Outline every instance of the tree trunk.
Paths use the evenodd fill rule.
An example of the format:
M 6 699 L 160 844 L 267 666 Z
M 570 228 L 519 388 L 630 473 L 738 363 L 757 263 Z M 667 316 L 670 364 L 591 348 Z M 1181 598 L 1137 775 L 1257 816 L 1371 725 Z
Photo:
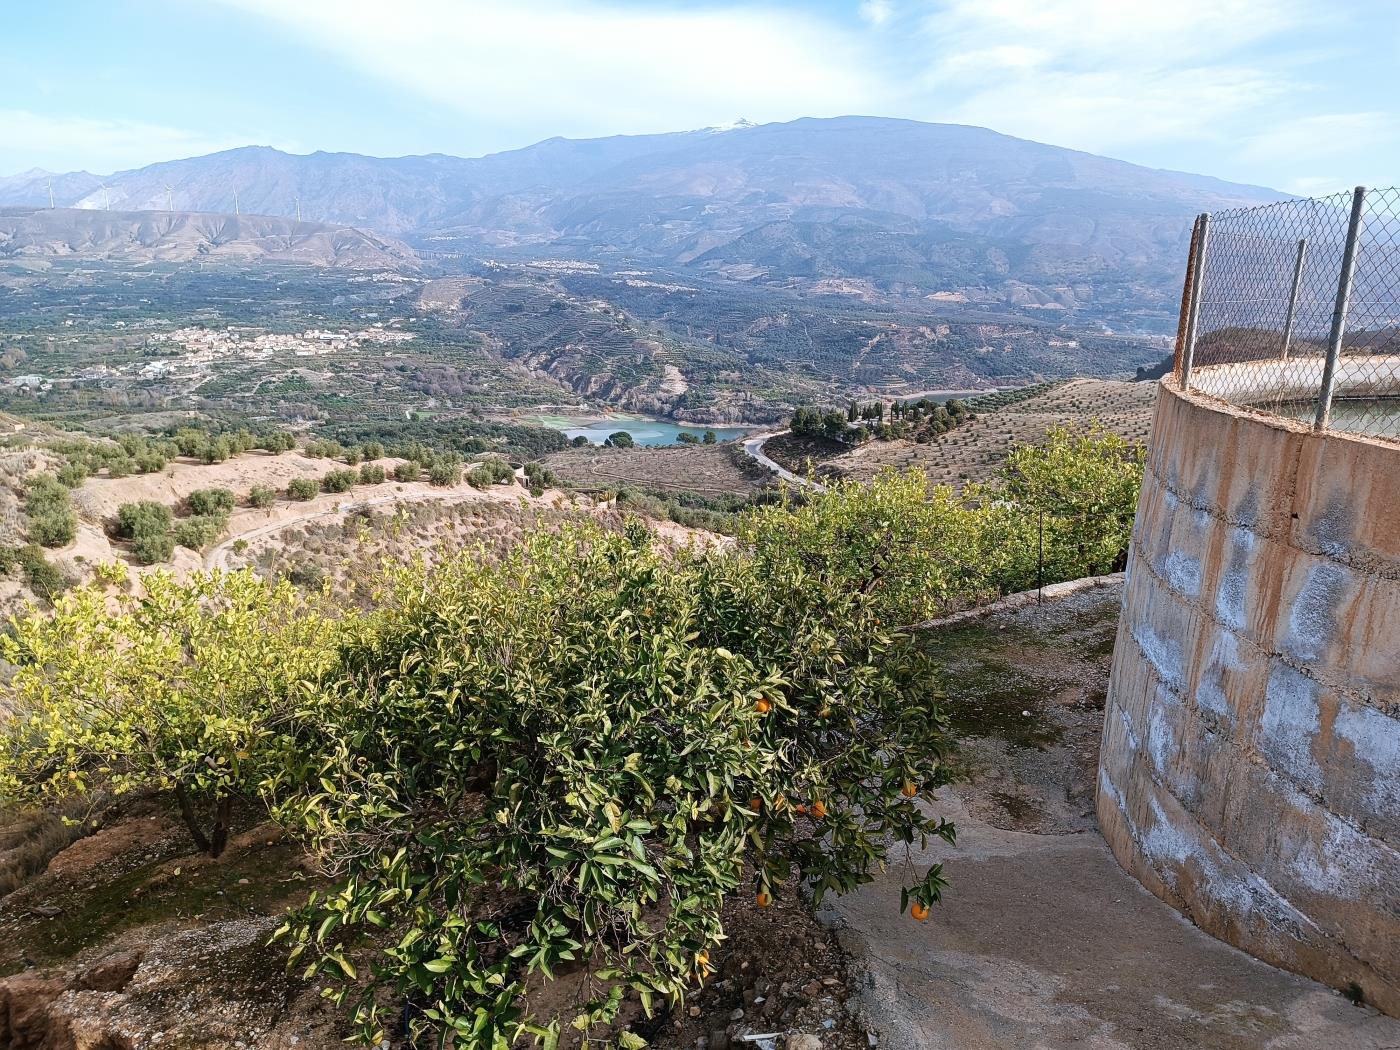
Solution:
M 174 790 L 184 822 L 197 848 L 206 853 L 214 854 L 210 841 L 201 827 L 191 799 L 183 783 L 177 783 Z
M 206 835 L 186 786 L 182 783 L 177 783 L 174 790 L 183 820 L 196 847 L 213 858 L 219 857 L 226 848 L 229 834 L 233 799 L 229 796 L 220 797 L 215 805 L 214 822 L 210 833 Z

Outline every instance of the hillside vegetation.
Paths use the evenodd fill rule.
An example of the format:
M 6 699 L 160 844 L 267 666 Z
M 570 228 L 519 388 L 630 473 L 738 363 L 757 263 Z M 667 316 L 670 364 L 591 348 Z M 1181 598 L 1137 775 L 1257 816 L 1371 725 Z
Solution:
M 742 893 L 763 910 L 798 883 L 819 897 L 867 882 L 892 850 L 954 829 L 921 806 L 948 778 L 949 725 L 911 626 L 939 612 L 1030 585 L 1043 570 L 1056 579 L 1110 570 L 1125 555 L 1142 454 L 1111 434 L 1056 432 L 1046 445 L 1017 447 L 994 486 L 930 490 L 925 476 L 891 474 L 748 512 L 732 545 L 670 549 L 635 519 L 616 531 L 582 521 L 532 532 L 510 549 L 461 553 L 389 570 L 353 605 L 249 573 L 149 577 L 141 594 L 80 588 L 0 640 L 15 673 L 5 692 L 17 715 L 0 726 L 0 803 L 87 806 L 95 826 L 115 799 L 168 797 L 196 846 L 213 858 L 227 851 L 237 799 L 253 799 L 306 848 L 320 887 L 289 912 L 277 936 L 296 968 L 328 989 L 370 1043 L 402 1024 L 458 1047 L 485 1050 L 533 1036 L 548 1047 L 592 1037 L 637 1050 L 646 1018 L 708 980 L 725 902 Z M 945 879 L 936 865 L 906 874 L 900 908 L 921 921 L 941 896 Z M 1047 516 L 1044 569 L 1036 556 L 1040 516 Z

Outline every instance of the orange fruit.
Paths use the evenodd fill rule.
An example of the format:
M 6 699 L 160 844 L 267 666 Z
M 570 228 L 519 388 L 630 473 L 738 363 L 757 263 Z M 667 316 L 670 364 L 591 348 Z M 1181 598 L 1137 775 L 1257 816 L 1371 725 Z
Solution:
M 756 708 L 760 714 L 767 714 L 772 708 L 772 702 L 765 698 L 759 698 L 755 703 Z
M 804 815 L 808 813 L 808 807 L 804 804 L 799 803 L 794 806 L 794 811 L 799 814 Z
M 765 908 L 769 907 L 772 901 L 771 894 L 761 891 L 756 894 L 756 903 L 759 908 Z
M 918 901 L 912 903 L 910 911 L 912 918 L 919 922 L 925 921 L 931 912 L 929 906 Z
M 817 819 L 823 819 L 827 813 L 827 808 L 822 800 L 816 800 L 811 804 L 810 811 L 812 816 Z
M 909 798 L 915 797 L 918 793 L 918 787 L 911 781 L 905 781 L 901 790 L 902 796 Z
M 756 811 L 761 811 L 762 807 L 762 800 L 757 797 L 752 797 L 749 802 L 749 809 Z

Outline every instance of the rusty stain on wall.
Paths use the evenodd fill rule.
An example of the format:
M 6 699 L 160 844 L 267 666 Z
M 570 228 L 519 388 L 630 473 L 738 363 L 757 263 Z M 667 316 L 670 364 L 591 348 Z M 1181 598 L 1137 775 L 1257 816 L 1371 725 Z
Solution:
M 1129 562 L 1101 749 L 1097 815 L 1106 838 L 1125 869 L 1208 931 L 1262 958 L 1340 988 L 1358 984 L 1369 1003 L 1400 1016 L 1400 447 L 1253 414 L 1179 387 L 1170 376 L 1161 383 Z

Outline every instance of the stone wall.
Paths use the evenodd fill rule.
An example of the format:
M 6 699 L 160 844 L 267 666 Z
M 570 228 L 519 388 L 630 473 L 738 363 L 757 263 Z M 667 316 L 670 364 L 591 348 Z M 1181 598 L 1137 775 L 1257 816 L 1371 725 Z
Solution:
M 1308 428 L 1180 390 L 1170 376 L 1160 384 L 1144 486 L 1139 504 L 1109 691 L 1099 773 L 1098 816 L 1103 833 L 1123 867 L 1205 929 L 1263 959 L 1343 989 L 1354 985 L 1381 1010 L 1400 1016 L 1400 446 L 1338 434 L 1313 434 Z

